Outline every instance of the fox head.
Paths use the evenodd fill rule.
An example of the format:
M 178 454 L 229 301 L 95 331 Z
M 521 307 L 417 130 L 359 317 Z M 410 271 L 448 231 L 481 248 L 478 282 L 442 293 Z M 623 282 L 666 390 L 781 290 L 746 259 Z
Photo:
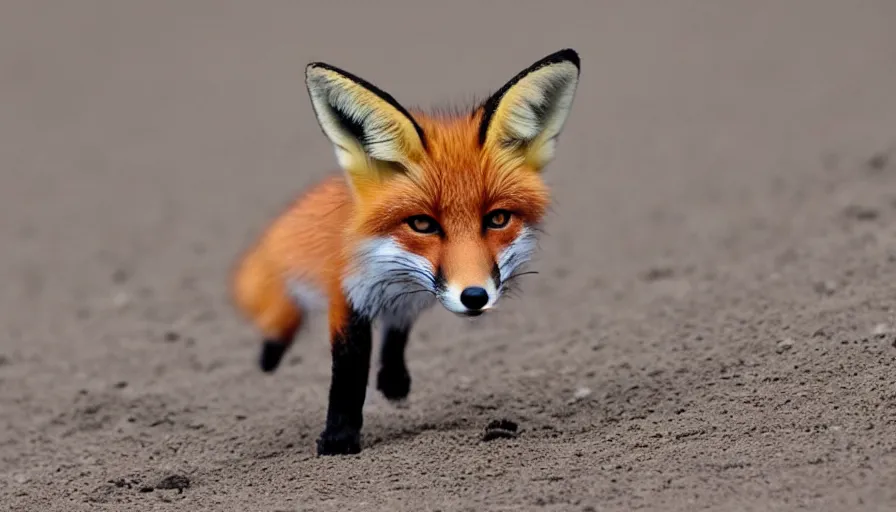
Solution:
M 549 203 L 549 194 L 540 174 L 554 156 L 555 144 L 571 109 L 579 77 L 580 61 L 576 52 L 568 48 L 545 57 L 522 71 L 470 112 L 429 114 L 419 111 L 410 112 L 388 94 L 360 77 L 323 63 L 310 63 L 306 69 L 306 83 L 319 125 L 334 146 L 337 159 L 345 173 L 354 199 L 352 225 L 344 227 L 350 241 L 345 286 L 349 301 L 369 314 L 405 315 L 401 310 L 425 302 L 411 297 L 437 297 L 446 310 L 471 317 L 493 308 L 535 250 L 537 230 Z

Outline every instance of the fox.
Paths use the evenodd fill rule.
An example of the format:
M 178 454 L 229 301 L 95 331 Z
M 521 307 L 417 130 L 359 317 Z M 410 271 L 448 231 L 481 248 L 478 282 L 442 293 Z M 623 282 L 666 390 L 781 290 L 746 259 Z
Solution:
M 542 172 L 554 158 L 557 142 L 570 113 L 580 77 L 580 57 L 569 47 L 551 54 L 525 68 L 475 107 L 452 112 L 405 108 L 392 96 L 359 76 L 323 62 L 310 62 L 305 69 L 305 83 L 319 127 L 333 147 L 340 170 L 304 190 L 265 229 L 238 260 L 231 280 L 234 305 L 258 331 L 261 342 L 258 363 L 263 373 L 274 373 L 310 314 L 325 311 L 329 326 L 331 369 L 325 425 L 316 442 L 317 456 L 360 454 L 363 411 L 370 371 L 375 323 L 382 334 L 375 388 L 391 403 L 400 403 L 409 396 L 411 381 L 404 354 L 413 325 L 421 313 L 437 303 L 460 317 L 475 317 L 491 311 L 525 269 L 535 250 L 551 197 Z

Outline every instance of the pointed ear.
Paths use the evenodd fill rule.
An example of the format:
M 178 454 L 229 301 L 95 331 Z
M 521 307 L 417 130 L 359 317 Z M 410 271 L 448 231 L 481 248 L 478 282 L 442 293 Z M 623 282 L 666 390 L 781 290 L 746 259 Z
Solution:
M 342 168 L 353 178 L 370 178 L 387 168 L 406 168 L 421 158 L 426 148 L 424 133 L 410 114 L 393 97 L 366 81 L 345 71 L 323 63 L 315 62 L 306 66 L 306 83 L 316 117 L 324 133 L 334 145 L 337 159 Z
M 539 171 L 553 159 L 556 140 L 566 122 L 575 94 L 580 72 L 580 58 L 573 49 L 565 49 L 543 58 L 518 74 L 487 100 L 483 105 L 483 112 L 478 139 L 482 146 L 498 154 L 500 158 L 525 163 Z

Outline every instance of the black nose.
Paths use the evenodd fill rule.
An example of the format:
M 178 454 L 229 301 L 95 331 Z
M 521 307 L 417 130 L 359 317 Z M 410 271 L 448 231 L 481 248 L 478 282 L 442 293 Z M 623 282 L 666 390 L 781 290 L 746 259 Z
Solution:
M 461 303 L 468 308 L 472 310 L 478 310 L 487 304 L 489 298 L 488 293 L 484 288 L 478 287 L 468 287 L 461 292 L 460 299 Z

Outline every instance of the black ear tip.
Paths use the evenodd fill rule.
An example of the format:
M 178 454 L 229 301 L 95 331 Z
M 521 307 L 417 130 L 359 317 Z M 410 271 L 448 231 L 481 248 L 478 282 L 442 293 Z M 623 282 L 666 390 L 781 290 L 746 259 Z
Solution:
M 566 48 L 555 53 L 547 59 L 557 62 L 564 61 L 569 61 L 578 68 L 580 68 L 581 61 L 578 53 L 574 49 L 570 48 Z
M 305 70 L 305 78 L 307 83 L 310 80 L 314 71 L 324 66 L 323 63 L 317 62 L 311 62 L 306 65 Z
M 332 70 L 333 67 L 323 62 L 318 61 L 314 61 L 306 64 L 305 71 L 306 75 L 314 71 L 319 69 L 326 70 Z
M 348 76 L 353 76 L 348 73 L 340 68 L 320 61 L 314 61 L 307 64 L 305 68 L 306 77 L 311 71 L 317 70 L 321 70 L 333 72 L 343 75 Z
M 557 64 L 567 62 L 571 63 L 575 66 L 577 70 L 580 70 L 581 61 L 578 53 L 573 48 L 565 48 L 549 55 L 541 59 L 525 70 L 522 74 L 527 74 L 543 67 Z

